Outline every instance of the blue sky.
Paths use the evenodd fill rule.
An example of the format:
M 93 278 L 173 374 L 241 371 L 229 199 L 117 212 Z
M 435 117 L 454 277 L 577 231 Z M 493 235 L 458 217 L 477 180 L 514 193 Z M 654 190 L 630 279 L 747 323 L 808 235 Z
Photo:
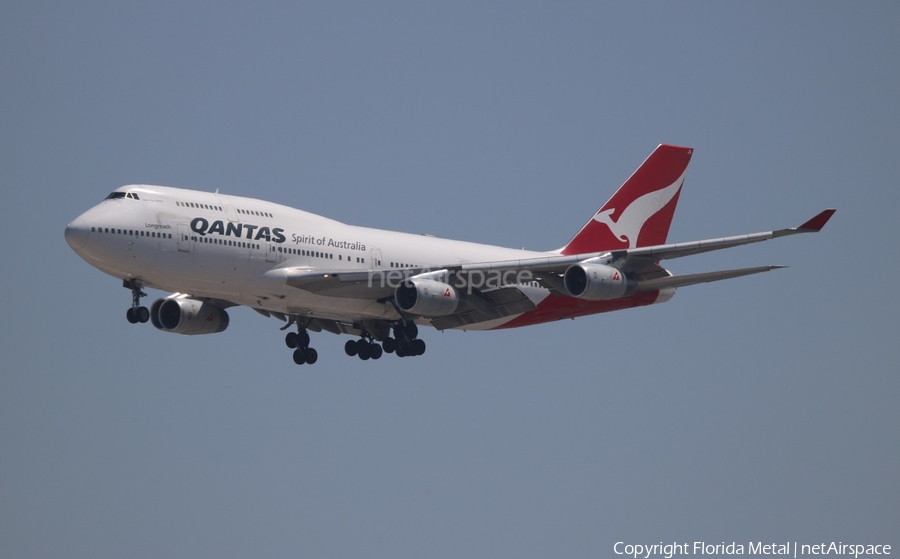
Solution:
M 770 541 L 887 543 L 898 547 L 900 431 L 896 295 L 889 279 L 897 276 L 900 100 L 900 10 L 895 3 L 378 3 L 257 3 L 247 7 L 211 2 L 142 4 L 28 2 L 0 9 L 0 182 L 4 196 L 0 360 L 0 551 L 4 556 L 179 557 L 592 557 L 612 555 L 613 543 Z M 540 250 L 562 246 L 660 142 L 696 148 L 669 238 L 682 241 L 795 226 L 828 206 L 839 210 L 823 232 L 669 262 L 676 274 L 766 264 L 791 265 L 771 274 L 682 289 L 664 305 L 511 331 L 479 333 L 425 331 L 426 356 L 364 363 L 344 356 L 337 335 L 314 335 L 320 358 L 315 368 L 294 367 L 275 321 L 238 308 L 226 333 L 187 338 L 125 323 L 129 292 L 73 254 L 63 240 L 64 225 L 121 184 L 152 183 L 263 198 L 357 224 Z

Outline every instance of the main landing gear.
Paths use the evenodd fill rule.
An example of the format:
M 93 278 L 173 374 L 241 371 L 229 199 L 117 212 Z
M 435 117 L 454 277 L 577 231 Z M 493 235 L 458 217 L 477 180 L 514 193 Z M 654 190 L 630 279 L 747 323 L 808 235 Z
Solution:
M 285 342 L 288 348 L 294 349 L 293 356 L 293 360 L 297 365 L 310 364 L 316 363 L 318 356 L 317 351 L 313 348 L 309 347 L 310 339 L 309 335 L 306 329 L 298 326 L 298 332 L 288 332 L 285 337 Z
M 416 324 L 411 321 L 377 321 L 354 323 L 352 328 L 360 333 L 360 338 L 348 340 L 344 347 L 347 356 L 358 357 L 364 361 L 380 359 L 386 353 L 394 353 L 399 357 L 417 356 L 424 354 L 426 347 L 424 341 L 418 338 L 418 328 Z M 306 327 L 311 323 L 301 317 L 291 316 L 281 330 L 286 330 L 296 325 L 297 332 L 288 332 L 285 336 L 285 344 L 292 349 L 294 362 L 299 365 L 316 363 L 318 356 L 317 351 L 309 346 L 311 338 Z
M 398 357 L 418 356 L 424 354 L 426 347 L 425 342 L 417 337 L 418 333 L 417 325 L 410 320 L 409 322 L 395 324 L 393 328 L 394 334 L 393 349 Z
M 378 360 L 383 354 L 383 350 L 381 346 L 368 336 L 365 336 L 359 340 L 350 340 L 345 343 L 345 353 L 349 356 L 358 356 L 361 360 L 365 361 L 369 359 Z
M 394 324 L 393 329 L 394 337 L 385 337 L 380 346 L 368 332 L 364 332 L 361 340 L 348 340 L 345 345 L 345 353 L 350 357 L 356 356 L 365 361 L 369 359 L 379 360 L 383 353 L 394 353 L 399 357 L 415 356 L 422 355 L 426 348 L 424 341 L 417 338 L 418 330 L 417 326 L 412 320 L 405 323 L 399 322 Z
M 132 306 L 127 310 L 126 317 L 129 323 L 133 324 L 140 323 L 146 323 L 150 317 L 150 313 L 148 309 L 140 305 L 140 298 L 147 296 L 142 290 L 143 284 L 138 280 L 123 280 L 123 286 L 131 290 L 132 294 Z

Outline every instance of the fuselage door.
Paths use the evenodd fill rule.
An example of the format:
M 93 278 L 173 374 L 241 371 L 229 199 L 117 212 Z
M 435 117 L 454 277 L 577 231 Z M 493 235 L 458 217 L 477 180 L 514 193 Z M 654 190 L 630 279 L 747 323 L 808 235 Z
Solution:
M 177 233 L 178 237 L 177 246 L 179 252 L 190 252 L 191 248 L 191 242 L 190 231 L 188 225 L 179 223 L 177 226 Z
M 228 198 L 220 194 L 216 193 L 216 197 L 220 202 L 225 210 L 226 215 L 229 221 L 234 222 L 239 222 L 240 218 L 233 205 Z
M 382 266 L 381 260 L 382 258 L 381 250 L 372 248 L 370 255 L 370 268 L 375 269 L 381 268 Z
M 276 248 L 276 244 L 272 242 L 267 242 L 262 245 L 266 250 L 266 262 L 276 262 L 276 256 L 277 252 Z

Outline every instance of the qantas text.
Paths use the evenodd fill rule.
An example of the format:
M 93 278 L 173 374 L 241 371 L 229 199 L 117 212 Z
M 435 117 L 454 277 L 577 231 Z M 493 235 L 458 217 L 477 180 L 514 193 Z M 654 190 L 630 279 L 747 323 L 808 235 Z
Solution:
M 279 243 L 284 243 L 286 239 L 282 228 L 272 228 L 244 223 L 234 223 L 230 222 L 226 224 L 220 220 L 214 221 L 211 225 L 208 220 L 199 217 L 192 220 L 190 225 L 192 231 L 202 236 L 209 234 L 217 234 L 239 238 L 245 238 L 251 240 L 263 240 Z

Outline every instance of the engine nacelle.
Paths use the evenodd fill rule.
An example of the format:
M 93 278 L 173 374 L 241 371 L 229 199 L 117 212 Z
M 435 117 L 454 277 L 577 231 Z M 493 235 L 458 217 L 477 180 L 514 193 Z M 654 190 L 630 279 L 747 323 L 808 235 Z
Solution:
M 573 297 L 586 300 L 607 300 L 625 297 L 633 293 L 636 287 L 636 282 L 623 272 L 613 267 L 602 264 L 592 263 L 579 263 L 569 267 L 564 274 L 564 282 L 567 292 Z
M 448 284 L 434 280 L 419 278 L 411 278 L 396 288 L 395 297 L 395 302 L 402 311 L 427 317 L 434 317 L 448 315 L 456 312 L 461 305 L 462 299 L 457 290 Z
M 187 335 L 193 335 L 217 333 L 224 331 L 229 323 L 229 317 L 225 310 L 208 303 L 188 298 L 171 297 L 164 299 L 159 299 L 152 304 L 150 310 L 151 321 L 154 326 L 163 331 Z

